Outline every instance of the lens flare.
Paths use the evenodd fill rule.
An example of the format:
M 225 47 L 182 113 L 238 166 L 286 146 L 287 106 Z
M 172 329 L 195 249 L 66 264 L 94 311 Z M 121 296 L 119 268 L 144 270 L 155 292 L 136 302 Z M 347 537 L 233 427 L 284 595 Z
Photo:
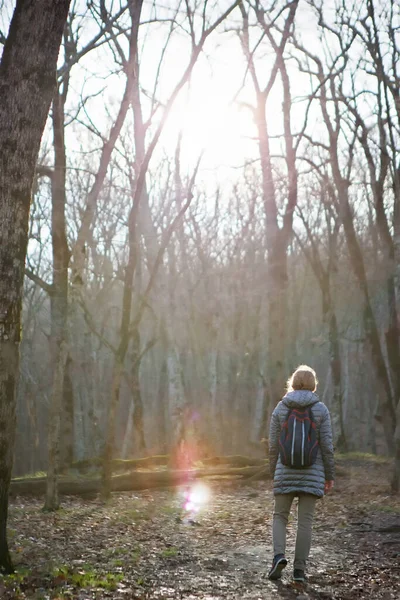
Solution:
M 193 505 L 201 507 L 205 505 L 209 502 L 210 496 L 210 492 L 209 488 L 205 485 L 201 483 L 196 483 L 191 489 L 189 495 L 190 501 Z
M 183 496 L 183 508 L 188 518 L 192 515 L 198 513 L 206 506 L 210 499 L 211 495 L 210 489 L 205 485 L 201 483 L 196 483 L 184 489 Z

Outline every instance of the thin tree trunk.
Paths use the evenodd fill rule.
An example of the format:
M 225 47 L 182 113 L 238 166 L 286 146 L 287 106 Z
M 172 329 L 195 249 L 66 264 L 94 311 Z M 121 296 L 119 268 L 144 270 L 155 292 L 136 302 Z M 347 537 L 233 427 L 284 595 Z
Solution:
M 176 349 L 171 340 L 168 346 L 166 362 L 167 364 L 169 411 L 171 417 L 172 427 L 171 433 L 172 437 L 170 446 L 174 447 L 180 440 L 181 422 L 181 411 L 183 410 L 185 403 L 185 398 L 182 377 L 181 367 L 177 350 Z
M 212 427 L 214 443 L 219 440 L 222 433 L 221 412 L 221 407 L 220 400 L 218 396 L 218 365 L 219 367 L 218 351 L 216 346 L 217 342 L 217 336 L 213 337 L 210 341 L 214 344 L 210 351 L 208 368 L 209 374 L 209 407 L 211 420 L 210 423 Z
M 341 208 L 341 215 L 352 266 L 362 292 L 364 305 L 363 316 L 364 325 L 373 363 L 380 386 L 380 410 L 377 416 L 382 422 L 384 429 L 387 446 L 390 454 L 394 454 L 394 436 L 396 425 L 396 416 L 393 404 L 390 382 L 380 342 L 379 334 L 374 313 L 371 305 L 365 268 L 360 248 L 355 233 L 352 216 L 347 195 L 347 186 L 336 169 L 336 182 Z
M 157 406 L 157 436 L 159 452 L 163 453 L 167 453 L 167 434 L 166 411 L 168 400 L 168 383 L 167 362 L 165 358 L 162 363 L 162 364 L 158 389 Z
M 176 288 L 177 275 L 175 249 L 173 243 L 168 248 L 168 263 L 169 267 L 168 280 L 168 305 L 166 309 L 165 324 L 165 332 L 167 340 L 166 348 L 167 352 L 166 359 L 168 383 L 168 409 L 170 417 L 171 433 L 169 443 L 171 450 L 171 455 L 181 440 L 181 431 L 183 430 L 182 421 L 183 410 L 186 402 L 183 379 L 182 369 L 180 361 L 179 354 L 174 337 L 175 325 L 178 319 Z
M 85 412 L 85 401 L 86 397 L 82 379 L 79 377 L 74 393 L 75 403 L 73 416 L 74 420 L 73 424 L 74 430 L 74 455 L 76 460 L 81 460 L 85 458 L 87 454 L 87 444 L 85 438 L 84 416 Z
M 31 191 L 40 143 L 55 85 L 56 64 L 63 30 L 69 7 L 69 0 L 18 0 L 4 47 L 0 67 L 0 238 L 0 462 L 0 569 L 11 573 L 12 567 L 7 544 L 6 529 L 8 506 L 8 491 L 12 468 L 15 432 L 15 393 L 18 376 L 22 289 L 28 236 Z
M 120 388 L 123 368 L 130 338 L 131 317 L 134 275 L 135 274 L 137 258 L 136 219 L 138 198 L 134 198 L 129 217 L 129 231 L 128 235 L 129 251 L 128 263 L 125 268 L 121 321 L 119 330 L 120 340 L 117 351 L 114 356 L 111 398 L 107 419 L 106 428 L 106 439 L 103 462 L 103 484 L 102 495 L 105 499 L 109 497 L 111 493 L 111 461 L 113 457 L 115 440 L 115 431 L 116 415 L 119 403 Z
M 339 157 L 338 143 L 340 122 L 336 119 L 333 123 L 328 109 L 327 86 L 322 64 L 319 59 L 314 57 L 318 65 L 318 74 L 321 87 L 320 92 L 320 106 L 329 137 L 330 164 L 337 195 L 340 216 L 343 226 L 351 264 L 353 270 L 361 291 L 363 299 L 363 320 L 373 364 L 380 387 L 379 392 L 380 398 L 378 418 L 382 421 L 389 453 L 394 454 L 394 434 L 396 426 L 396 415 L 395 410 L 396 402 L 393 398 L 389 375 L 382 350 L 379 333 L 370 298 L 367 276 L 363 257 L 354 226 L 354 221 L 349 199 L 350 171 L 343 177 Z M 335 97 L 336 114 L 340 114 L 339 100 Z M 333 80 L 330 84 L 332 91 Z
M 286 336 L 288 276 L 287 267 L 287 252 L 293 229 L 293 214 L 297 201 L 297 182 L 296 153 L 293 135 L 291 129 L 291 117 L 292 104 L 290 83 L 283 55 L 294 22 L 299 0 L 295 0 L 290 3 L 287 17 L 278 44 L 271 31 L 271 27 L 265 22 L 265 17 L 260 7 L 255 8 L 257 19 L 272 47 L 275 54 L 275 61 L 266 87 L 261 89 L 249 44 L 249 21 L 243 5 L 239 5 L 243 17 L 244 29 L 242 42 L 249 64 L 249 68 L 256 92 L 257 109 L 255 114 L 258 131 L 258 140 L 261 163 L 263 200 L 264 204 L 266 236 L 267 240 L 268 320 L 268 358 L 269 402 L 271 410 L 283 395 L 286 378 Z M 280 73 L 283 91 L 283 101 L 282 105 L 285 152 L 285 159 L 287 170 L 287 201 L 281 225 L 279 216 L 272 164 L 266 109 L 267 100 L 275 82 L 278 72 Z
M 52 461 L 59 463 L 60 447 L 60 425 L 62 402 L 64 398 L 63 389 L 66 360 L 65 352 L 62 348 L 66 341 L 66 332 L 68 305 L 68 268 L 70 255 L 67 241 L 65 212 L 66 202 L 66 158 L 64 136 L 64 109 L 65 95 L 58 90 L 53 101 L 52 117 L 53 121 L 54 152 L 55 158 L 53 175 L 51 179 L 52 185 L 52 228 L 53 278 L 51 299 L 51 337 L 50 344 L 54 365 L 55 375 L 53 379 L 53 388 L 50 400 L 49 437 L 48 486 L 45 505 L 45 510 L 57 510 L 59 506 L 57 487 L 57 476 L 59 465 Z
M 107 417 L 107 422 L 106 439 L 103 458 L 102 483 L 102 497 L 105 499 L 109 498 L 111 494 L 111 489 L 112 467 L 111 462 L 114 454 L 116 414 L 119 402 L 120 389 L 123 367 L 123 358 L 121 359 L 123 352 L 120 352 L 115 355 L 113 367 L 111 394 L 110 404 Z
M 168 374 L 167 359 L 168 351 L 167 347 L 168 341 L 164 320 L 161 321 L 160 328 L 160 343 L 163 357 L 162 358 L 156 405 L 157 423 L 156 431 L 158 442 L 158 451 L 165 454 L 167 450 L 167 432 L 166 413 L 168 405 Z
M 67 470 L 74 460 L 74 401 L 73 386 L 71 378 L 70 369 L 72 364 L 72 360 L 68 354 L 65 366 L 64 381 L 63 387 L 62 416 L 60 439 L 60 471 Z
M 136 327 L 132 336 L 132 355 L 131 378 L 132 400 L 134 408 L 133 412 L 134 442 L 135 454 L 141 456 L 145 454 L 146 450 L 146 444 L 144 432 L 143 411 L 143 405 L 140 386 L 140 366 L 141 362 L 140 358 L 141 352 L 141 339 L 138 327 Z
M 395 168 L 394 189 L 394 216 L 393 220 L 394 230 L 393 240 L 394 246 L 395 271 L 394 275 L 396 298 L 396 302 L 397 308 L 400 304 L 400 169 Z M 396 396 L 394 401 L 397 403 L 396 414 L 396 427 L 394 439 L 395 449 L 395 457 L 394 470 L 392 480 L 392 489 L 397 492 L 400 491 L 400 396 Z
M 345 432 L 343 410 L 343 401 L 342 384 L 341 365 L 339 341 L 339 334 L 336 315 L 334 310 L 331 310 L 329 316 L 329 351 L 330 365 L 332 377 L 333 393 L 333 410 L 338 416 L 338 433 L 336 436 L 336 446 L 341 451 L 347 451 L 347 444 Z
M 144 432 L 143 413 L 143 405 L 140 387 L 141 342 L 139 329 L 136 327 L 132 334 L 132 350 L 130 355 L 131 365 L 129 380 L 129 386 L 132 397 L 129 406 L 129 410 L 126 429 L 122 449 L 122 457 L 127 458 L 133 448 L 133 456 L 141 456 L 145 454 L 146 450 L 146 445 Z
M 397 420 L 395 433 L 394 438 L 395 447 L 394 450 L 394 470 L 391 485 L 393 492 L 400 492 L 400 402 L 398 402 L 397 407 Z
M 63 392 L 63 383 L 66 363 L 68 352 L 66 344 L 63 340 L 58 349 L 54 367 L 53 384 L 49 418 L 50 423 L 48 444 L 49 450 L 49 460 L 47 474 L 47 478 L 46 493 L 44 509 L 50 511 L 59 509 L 58 481 L 59 463 L 60 418 Z
M 133 440 L 133 427 L 134 405 L 133 398 L 132 398 L 129 405 L 129 409 L 126 428 L 121 452 L 122 459 L 127 459 L 131 454 L 131 449 L 133 446 L 132 438 Z M 134 451 L 132 454 L 134 455 Z

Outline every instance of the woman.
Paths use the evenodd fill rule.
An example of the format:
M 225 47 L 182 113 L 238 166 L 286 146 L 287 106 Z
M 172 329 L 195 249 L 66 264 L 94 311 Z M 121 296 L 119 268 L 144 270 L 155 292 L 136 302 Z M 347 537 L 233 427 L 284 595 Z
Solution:
M 329 410 L 319 399 L 315 392 L 318 383 L 315 371 L 306 365 L 300 365 L 288 380 L 286 394 L 273 411 L 270 427 L 269 448 L 270 471 L 274 481 L 273 485 L 275 500 L 273 520 L 273 538 L 274 560 L 268 576 L 272 580 L 278 580 L 287 563 L 285 556 L 286 540 L 286 528 L 293 499 L 298 496 L 298 522 L 295 552 L 293 579 L 299 582 L 305 582 L 305 569 L 310 550 L 313 518 L 316 500 L 333 488 L 335 475 L 333 440 Z

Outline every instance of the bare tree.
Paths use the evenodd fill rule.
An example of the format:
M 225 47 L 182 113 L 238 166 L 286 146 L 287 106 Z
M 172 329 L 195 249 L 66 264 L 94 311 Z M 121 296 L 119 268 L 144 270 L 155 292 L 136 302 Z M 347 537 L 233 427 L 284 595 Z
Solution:
M 385 337 L 387 351 L 390 368 L 390 376 L 393 383 L 394 405 L 396 412 L 396 427 L 394 437 L 395 471 L 392 486 L 395 491 L 400 491 L 400 335 L 398 314 L 400 298 L 400 177 L 398 139 L 398 128 L 400 124 L 399 85 L 399 70 L 400 49 L 396 32 L 397 24 L 396 3 L 392 0 L 383 6 L 375 0 L 366 0 L 364 8 L 365 19 L 354 19 L 353 15 L 349 15 L 342 9 L 344 27 L 360 42 L 365 53 L 359 65 L 367 75 L 374 75 L 376 90 L 375 94 L 377 107 L 376 118 L 377 140 L 371 137 L 371 126 L 367 124 L 359 110 L 356 96 L 346 98 L 345 102 L 354 117 L 360 144 L 364 152 L 370 177 L 370 184 L 376 215 L 377 225 L 389 272 L 387 280 L 387 295 L 389 322 Z M 387 213 L 387 204 L 385 200 L 388 193 L 386 187 L 389 175 L 393 192 L 393 221 Z M 357 90 L 353 78 L 353 87 Z
M 369 288 L 367 271 L 360 243 L 356 231 L 350 193 L 356 145 L 360 123 L 358 121 L 355 127 L 349 127 L 342 109 L 342 101 L 346 94 L 343 74 L 349 60 L 349 51 L 355 39 L 355 34 L 351 29 L 348 35 L 343 35 L 343 29 L 333 29 L 325 20 L 322 5 L 317 4 L 316 9 L 320 25 L 326 36 L 331 36 L 339 50 L 336 55 L 332 51 L 329 64 L 324 64 L 322 58 L 309 50 L 302 49 L 316 69 L 314 73 L 308 67 L 308 72 L 317 79 L 320 106 L 322 118 L 327 134 L 327 143 L 317 141 L 316 145 L 325 150 L 329 156 L 333 182 L 335 187 L 338 210 L 343 227 L 353 271 L 363 296 L 363 317 L 365 332 L 369 345 L 377 379 L 380 385 L 378 418 L 382 421 L 385 432 L 387 446 L 391 454 L 394 450 L 394 436 L 396 428 L 396 409 L 397 401 L 393 396 L 390 377 L 381 343 L 377 321 L 374 312 Z M 341 153 L 344 143 L 347 147 L 348 159 L 345 167 L 341 159 Z M 364 153 L 366 148 L 364 143 Z
M 0 519 L 0 567 L 7 572 L 13 571 L 7 545 L 6 528 L 9 484 L 11 475 L 15 427 L 15 387 L 18 376 L 18 350 L 20 338 L 20 322 L 22 289 L 28 232 L 29 212 L 32 186 L 40 142 L 54 90 L 57 58 L 69 6 L 69 0 L 40 0 L 32 3 L 18 0 L 5 44 L 0 66 L 0 86 L 2 99 L 0 113 L 1 176 L 0 181 L 0 222 L 2 242 L 0 252 L 0 372 L 1 440 Z
M 56 510 L 59 506 L 57 479 L 60 466 L 59 462 L 61 426 L 61 413 L 63 409 L 63 433 L 69 434 L 69 449 L 68 453 L 71 463 L 72 455 L 73 413 L 74 412 L 72 387 L 64 391 L 64 382 L 68 383 L 69 374 L 66 368 L 68 357 L 67 322 L 69 286 L 68 277 L 69 264 L 72 253 L 67 242 L 66 219 L 65 213 L 67 204 L 66 187 L 66 178 L 67 166 L 65 140 L 65 126 L 66 120 L 65 109 L 70 79 L 71 68 L 86 54 L 104 42 L 105 33 L 109 30 L 112 24 L 125 10 L 121 8 L 116 17 L 110 18 L 104 26 L 99 28 L 99 33 L 83 47 L 79 48 L 73 21 L 77 14 L 73 10 L 64 32 L 64 64 L 58 69 L 59 82 L 56 95 L 53 101 L 52 117 L 54 141 L 54 169 L 44 169 L 44 173 L 50 175 L 52 184 L 52 218 L 53 280 L 51 291 L 52 331 L 51 335 L 52 355 L 54 362 L 54 373 L 53 392 L 50 405 L 49 426 L 49 456 L 45 510 Z M 127 85 L 116 122 L 111 129 L 109 138 L 104 144 L 99 167 L 94 184 L 87 200 L 86 211 L 91 204 L 96 202 L 101 189 L 113 149 L 125 119 L 129 104 L 129 91 L 132 84 L 133 66 L 127 70 Z M 83 229 L 88 226 L 84 217 L 78 235 L 78 240 L 73 247 L 76 256 L 82 256 L 82 249 L 79 253 L 76 248 L 81 242 Z M 80 280 L 79 272 L 75 263 L 73 281 Z M 64 434 L 63 441 L 64 450 L 67 442 Z
M 323 323 L 328 330 L 329 350 L 329 364 L 333 387 L 333 396 L 331 404 L 336 447 L 341 451 L 347 450 L 343 405 L 343 390 L 340 343 L 340 335 L 335 304 L 334 277 L 338 270 L 338 255 L 339 233 L 341 226 L 340 220 L 335 210 L 336 202 L 335 193 L 329 177 L 325 175 L 320 183 L 319 191 L 309 192 L 309 204 L 308 209 L 298 207 L 298 213 L 306 233 L 306 241 L 304 242 L 299 235 L 296 235 L 297 240 L 312 268 L 321 291 L 322 313 Z M 312 212 L 310 206 L 313 202 L 319 206 L 315 227 L 311 221 Z M 321 222 L 321 211 L 325 224 Z M 319 241 L 323 232 L 323 243 Z
M 254 86 L 256 104 L 253 110 L 257 127 L 259 152 L 261 161 L 262 185 L 268 253 L 267 258 L 268 298 L 268 393 L 265 398 L 268 402 L 269 407 L 263 410 L 264 418 L 282 396 L 286 374 L 285 354 L 286 350 L 286 303 L 288 279 L 287 274 L 287 251 L 292 235 L 293 215 L 297 200 L 297 191 L 296 144 L 291 121 L 292 102 L 290 81 L 284 56 L 286 46 L 291 35 L 298 5 L 297 0 L 281 4 L 272 3 L 270 7 L 266 7 L 258 1 L 246 3 L 250 6 L 247 11 L 243 2 L 239 3 L 243 19 L 243 29 L 240 35 L 242 47 L 248 64 L 247 68 Z M 267 114 L 267 103 L 275 84 L 279 72 L 281 78 L 282 88 L 284 159 L 287 168 L 284 213 L 280 217 L 279 200 L 271 148 L 270 130 Z M 274 52 L 274 62 L 266 84 L 261 83 L 262 77 L 257 69 L 256 54 L 265 38 Z M 258 37 L 252 45 L 250 34 L 252 30 L 250 17 L 253 12 L 256 18 Z M 263 421 L 260 425 L 260 439 L 265 433 L 267 424 Z
M 56 510 L 59 505 L 57 486 L 57 473 L 60 467 L 60 443 L 62 435 L 62 467 L 65 468 L 71 464 L 73 457 L 73 431 L 74 411 L 73 392 L 67 365 L 71 365 L 71 359 L 68 355 L 67 325 L 69 281 L 68 273 L 71 254 L 67 237 L 66 211 L 67 203 L 66 183 L 67 175 L 67 159 L 65 139 L 66 117 L 66 107 L 72 67 L 92 50 L 103 43 L 106 28 L 101 28 L 89 42 L 80 47 L 78 36 L 80 25 L 75 1 L 64 29 L 63 44 L 64 61 L 57 71 L 58 82 L 52 106 L 52 120 L 54 163 L 53 168 L 43 165 L 38 165 L 37 170 L 38 177 L 49 177 L 51 184 L 51 198 L 52 272 L 52 285 L 48 284 L 30 270 L 26 271 L 27 275 L 35 280 L 50 295 L 51 317 L 51 331 L 50 340 L 53 374 L 53 383 L 49 414 L 48 437 L 49 455 L 45 506 L 46 510 Z M 64 417 L 61 421 L 61 411 Z

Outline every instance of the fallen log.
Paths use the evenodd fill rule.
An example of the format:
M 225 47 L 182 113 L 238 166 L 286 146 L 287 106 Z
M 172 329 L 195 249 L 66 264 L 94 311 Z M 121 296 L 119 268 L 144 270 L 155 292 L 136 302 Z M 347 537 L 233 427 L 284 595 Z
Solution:
M 111 462 L 112 471 L 115 472 L 128 471 L 138 469 L 148 469 L 161 466 L 166 466 L 169 462 L 169 455 L 155 455 L 136 459 L 113 459 Z M 95 457 L 78 461 L 71 464 L 70 469 L 83 473 L 93 470 L 100 469 L 103 461 L 102 457 Z
M 124 472 L 141 469 L 150 469 L 170 465 L 170 455 L 154 455 L 146 457 L 134 459 L 113 459 L 111 464 L 113 472 Z M 257 458 L 240 455 L 217 456 L 204 458 L 200 461 L 204 466 L 220 466 L 224 465 L 233 467 L 262 466 L 266 462 L 264 458 Z M 70 468 L 81 473 L 100 469 L 102 465 L 102 457 L 95 457 L 89 459 L 73 462 Z
M 179 486 L 200 478 L 209 478 L 213 479 L 226 478 L 249 478 L 259 473 L 261 466 L 250 466 L 252 467 L 196 469 L 189 471 L 170 470 L 158 471 L 137 471 L 127 474 L 112 476 L 112 491 L 135 491 L 149 489 Z M 101 490 L 101 479 L 73 479 L 69 477 L 61 477 L 59 481 L 59 494 L 64 495 L 70 495 L 85 496 L 98 494 Z M 46 487 L 46 478 L 23 479 L 12 480 L 10 487 L 10 496 L 24 495 L 33 496 L 39 496 L 44 495 Z M 267 469 L 264 478 L 268 478 Z
M 202 463 L 207 466 L 228 465 L 232 467 L 238 467 L 263 466 L 268 463 L 265 458 L 259 458 L 251 457 L 240 455 L 229 455 L 227 456 L 218 456 L 207 458 L 202 459 Z

